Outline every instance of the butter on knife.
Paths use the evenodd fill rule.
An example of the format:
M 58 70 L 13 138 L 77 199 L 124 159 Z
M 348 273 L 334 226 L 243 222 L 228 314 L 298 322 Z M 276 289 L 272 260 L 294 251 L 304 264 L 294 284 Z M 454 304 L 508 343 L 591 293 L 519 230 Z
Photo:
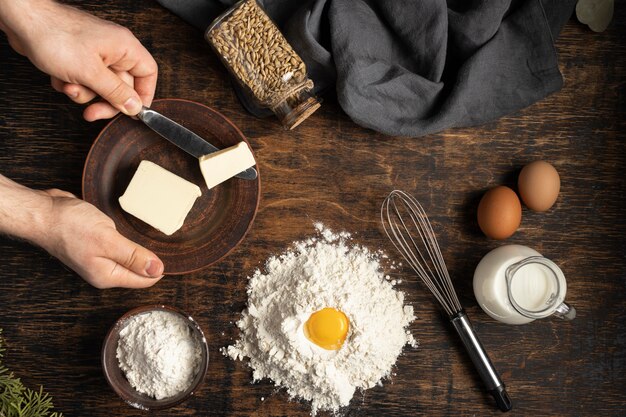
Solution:
M 208 188 L 210 189 L 253 166 L 256 164 L 254 157 L 246 142 L 242 141 L 236 145 L 222 150 L 205 155 L 199 158 L 200 168 Z

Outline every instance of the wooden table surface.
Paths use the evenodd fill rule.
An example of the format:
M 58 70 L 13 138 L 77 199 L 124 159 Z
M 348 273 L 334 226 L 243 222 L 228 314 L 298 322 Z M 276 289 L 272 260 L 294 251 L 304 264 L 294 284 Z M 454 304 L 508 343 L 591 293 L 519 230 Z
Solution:
M 53 395 L 55 406 L 69 416 L 142 416 L 147 414 L 125 405 L 107 385 L 100 364 L 100 348 L 107 330 L 121 314 L 138 305 L 161 303 L 179 307 L 194 316 L 208 336 L 211 356 L 210 370 L 203 388 L 185 404 L 153 415 L 172 416 L 195 415 L 308 415 L 308 405 L 290 401 L 267 380 L 253 385 L 247 364 L 223 357 L 217 350 L 237 339 L 236 321 L 246 303 L 246 278 L 270 256 L 285 249 L 290 243 L 314 233 L 313 221 L 321 221 L 329 227 L 354 233 L 356 241 L 374 249 L 383 249 L 399 260 L 380 228 L 377 210 L 386 194 L 396 187 L 416 195 L 430 213 L 459 296 L 509 390 L 516 416 L 621 416 L 626 405 L 626 300 L 626 225 L 625 216 L 626 122 L 626 85 L 625 5 L 618 2 L 615 19 L 607 32 L 595 34 L 572 18 L 557 41 L 565 84 L 563 90 L 517 113 L 480 127 L 455 129 L 417 139 L 386 136 L 358 127 L 344 114 L 332 96 L 326 97 L 322 108 L 293 132 L 283 131 L 275 119 L 257 120 L 244 111 L 229 87 L 226 72 L 199 33 L 150 0 L 74 1 L 86 10 L 131 28 L 159 62 L 160 74 L 157 97 L 185 98 L 212 106 L 234 121 L 248 137 L 258 157 L 262 181 L 262 198 L 256 220 L 247 238 L 229 257 L 199 273 L 168 277 L 148 290 L 96 290 L 45 252 L 22 242 L 0 236 L 0 323 L 7 341 L 6 363 L 30 388 L 42 384 Z M 50 88 L 48 77 L 13 52 L 3 36 L 0 40 L 0 173 L 35 188 L 58 187 L 80 195 L 83 164 L 92 142 L 106 122 L 88 123 L 81 119 L 81 108 Z M 346 416 L 499 415 L 483 390 L 464 351 L 429 294 L 408 268 L 393 273 L 419 317 L 410 327 L 421 346 L 404 350 L 390 381 L 354 397 Z M 531 246 L 560 265 L 568 280 L 567 300 L 577 308 L 578 316 L 572 323 L 549 318 L 518 327 L 498 323 L 487 316 L 477 304 L 472 291 L 472 272 L 484 253 L 507 242 Z M 557 204 L 548 213 L 523 212 L 522 225 L 515 235 L 504 242 L 488 240 L 481 234 L 474 218 L 478 199 L 487 188 L 500 184 L 513 185 L 521 166 L 539 158 L 552 162 L 561 174 L 562 188 Z

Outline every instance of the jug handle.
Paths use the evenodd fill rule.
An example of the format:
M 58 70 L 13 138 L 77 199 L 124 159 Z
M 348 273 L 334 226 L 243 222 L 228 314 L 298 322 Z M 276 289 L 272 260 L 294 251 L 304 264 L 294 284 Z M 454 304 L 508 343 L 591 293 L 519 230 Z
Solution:
M 553 314 L 555 316 L 561 319 L 566 320 L 573 320 L 576 316 L 576 309 L 568 304 L 564 302 L 563 301 L 556 309 Z

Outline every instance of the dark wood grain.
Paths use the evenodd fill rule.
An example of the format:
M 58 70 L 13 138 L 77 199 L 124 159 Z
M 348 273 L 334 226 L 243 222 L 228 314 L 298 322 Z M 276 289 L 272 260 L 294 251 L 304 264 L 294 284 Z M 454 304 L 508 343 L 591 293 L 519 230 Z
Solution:
M 41 250 L 7 238 L 0 238 L 0 324 L 8 341 L 6 363 L 29 385 L 44 384 L 54 397 L 56 406 L 70 416 L 145 416 L 124 404 L 108 386 L 100 368 L 100 347 L 108 329 L 121 314 L 138 305 L 165 303 L 193 314 L 207 336 L 212 360 L 204 387 L 186 403 L 157 415 L 308 416 L 308 406 L 290 401 L 267 380 L 253 385 L 247 364 L 226 359 L 217 351 L 235 340 L 239 332 L 234 324 L 245 305 L 247 277 L 269 257 L 314 231 L 311 222 L 319 220 L 333 228 L 354 232 L 356 242 L 387 251 L 393 260 L 399 260 L 378 223 L 378 209 L 387 192 L 397 187 L 413 193 L 428 210 L 460 298 L 502 377 L 514 402 L 513 416 L 620 416 L 626 406 L 626 296 L 626 203 L 626 86 L 626 5 L 617 1 L 614 21 L 606 32 L 597 34 L 571 19 L 556 42 L 565 83 L 562 90 L 522 111 L 480 127 L 450 130 L 418 139 L 389 137 L 355 126 L 329 95 L 317 112 L 295 130 L 286 133 L 274 119 L 258 120 L 243 111 L 228 84 L 227 73 L 198 32 L 151 1 L 118 0 L 105 2 L 72 1 L 89 11 L 129 27 L 156 57 L 160 70 L 157 97 L 180 97 L 203 103 L 219 110 L 243 131 L 255 151 L 264 180 L 259 210 L 251 232 L 231 255 L 201 272 L 167 278 L 148 290 L 96 290 Z M 515 187 L 515 177 L 523 165 L 540 158 L 556 166 L 563 182 L 557 204 L 545 214 L 524 210 L 520 230 L 505 242 L 531 246 L 560 265 L 568 280 L 568 301 L 578 309 L 578 317 L 570 323 L 547 318 L 524 326 L 508 326 L 491 320 L 476 304 L 471 281 L 475 266 L 487 251 L 504 243 L 485 239 L 474 218 L 482 192 L 498 183 Z M 90 146 L 105 122 L 89 124 L 81 119 L 81 108 L 50 88 L 48 79 L 10 49 L 4 37 L 0 42 L 0 172 L 33 188 L 59 187 L 80 195 L 82 168 Z M 421 347 L 404 351 L 390 381 L 355 397 L 346 413 L 350 416 L 474 416 L 499 415 L 474 372 L 460 344 L 423 286 L 407 268 L 391 272 L 419 316 L 411 328 Z
M 123 235 L 149 249 L 159 256 L 164 264 L 166 274 L 178 275 L 198 271 L 226 256 L 241 242 L 251 226 L 258 208 L 260 193 L 260 175 L 254 180 L 232 179 L 208 190 L 201 172 L 198 159 L 188 154 L 162 138 L 142 123 L 127 117 L 119 116 L 106 126 L 96 139 L 86 159 L 82 182 L 83 198 L 97 207 L 114 220 L 118 231 Z M 168 236 L 122 210 L 117 199 L 123 194 L 142 160 L 148 160 L 199 186 L 202 194 L 195 202 L 179 231 Z M 174 99 L 154 100 L 152 108 L 195 132 L 221 149 L 229 147 L 246 140 L 241 131 L 220 113 L 206 106 L 186 100 Z

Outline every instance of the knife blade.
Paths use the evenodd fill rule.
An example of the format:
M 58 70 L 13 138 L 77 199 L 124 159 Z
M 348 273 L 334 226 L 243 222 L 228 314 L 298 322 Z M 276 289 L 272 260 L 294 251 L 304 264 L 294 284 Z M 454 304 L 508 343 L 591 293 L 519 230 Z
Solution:
M 154 110 L 144 106 L 137 116 L 146 126 L 184 151 L 197 158 L 221 150 L 211 144 L 195 133 L 174 121 L 166 117 Z M 246 170 L 236 175 L 235 177 L 248 180 L 253 180 L 257 178 L 257 172 L 252 166 Z

